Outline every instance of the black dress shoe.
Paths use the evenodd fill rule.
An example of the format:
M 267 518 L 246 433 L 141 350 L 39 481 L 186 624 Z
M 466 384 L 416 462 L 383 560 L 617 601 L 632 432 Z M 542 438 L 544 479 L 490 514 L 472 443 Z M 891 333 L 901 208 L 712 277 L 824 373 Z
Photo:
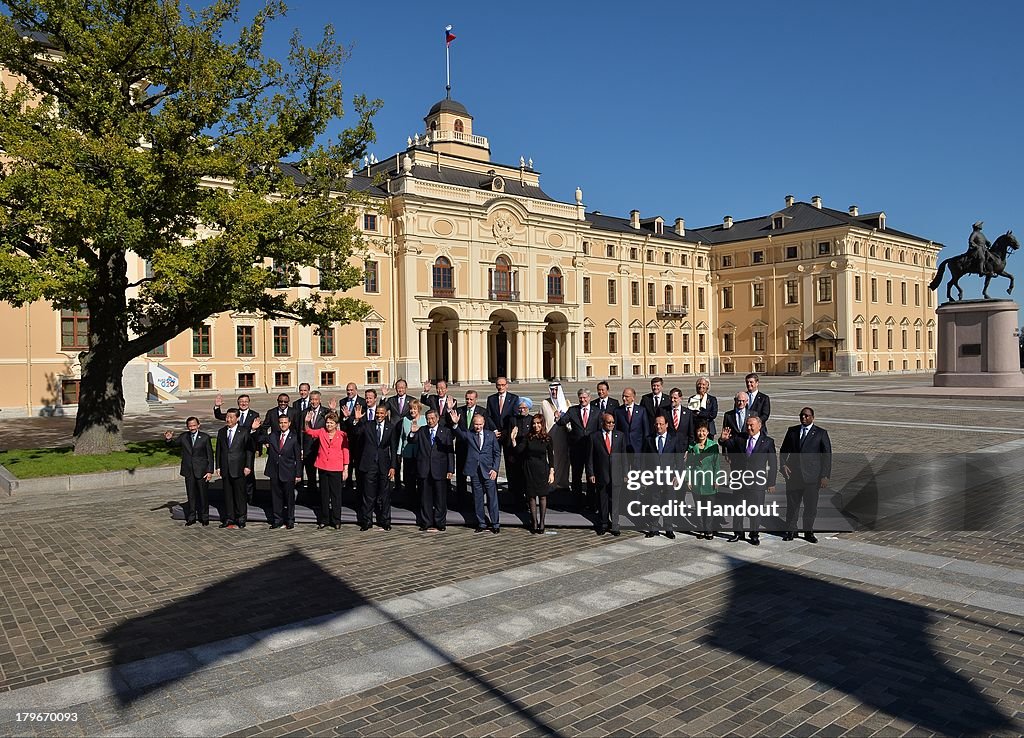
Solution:
M 280 529 L 285 526 L 281 524 L 273 524 L 271 525 L 270 526 L 270 530 L 276 530 Z
M 201 525 L 205 527 L 209 525 L 209 521 L 207 520 L 203 520 L 205 521 L 201 521 Z
M 218 527 L 222 529 L 227 528 L 229 524 L 229 522 L 222 522 Z
M 243 529 L 246 527 L 246 523 L 245 522 L 241 522 L 237 524 L 238 528 Z
M 646 538 L 652 538 L 658 535 L 657 534 L 657 533 L 653 531 L 645 531 L 644 536 Z
M 735 533 L 728 537 L 727 541 L 731 543 L 736 541 L 745 540 L 745 533 Z
M 382 528 L 385 531 L 390 531 L 392 527 L 390 524 L 385 524 L 387 525 L 383 525 Z
M 487 532 L 488 528 L 484 527 L 477 527 L 475 531 L 476 534 Z
M 186 521 L 185 526 L 188 527 L 192 526 L 196 524 L 196 520 L 188 520 L 190 521 Z
M 794 539 L 794 535 L 789 532 L 787 532 L 783 534 L 782 539 L 784 541 L 791 541 Z
M 500 527 L 493 527 L 490 531 L 494 534 L 499 534 L 501 531 Z
M 619 530 L 611 530 L 610 533 L 613 537 L 617 537 L 621 535 Z
M 370 530 L 371 526 L 366 524 L 362 524 L 359 528 L 360 531 L 366 531 Z
M 805 540 L 810 543 L 816 543 L 819 541 L 813 533 L 809 532 L 805 534 Z
M 752 535 L 749 541 L 751 545 L 758 546 L 760 545 L 759 537 L 755 534 L 756 535 Z
M 665 537 L 669 539 L 673 540 L 677 537 L 673 531 L 666 531 L 665 533 Z
M 325 524 L 319 523 L 317 526 L 317 530 L 321 530 L 325 528 L 326 526 Z
M 291 530 L 295 527 L 294 523 L 289 523 L 285 526 L 287 530 Z
M 609 531 L 607 531 L 603 528 L 597 528 L 596 532 L 598 536 L 602 536 L 606 534 Z

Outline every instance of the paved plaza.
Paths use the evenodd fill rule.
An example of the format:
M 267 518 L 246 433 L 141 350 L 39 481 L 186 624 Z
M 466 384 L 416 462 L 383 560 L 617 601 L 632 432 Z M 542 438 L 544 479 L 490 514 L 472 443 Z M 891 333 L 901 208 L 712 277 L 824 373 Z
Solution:
M 852 532 L 820 536 L 818 545 L 764 534 L 761 547 L 682 535 L 673 540 L 626 531 L 617 539 L 570 527 L 539 537 L 511 528 L 499 536 L 450 527 L 444 534 L 420 533 L 413 525 L 363 532 L 351 524 L 338 531 L 302 525 L 286 533 L 251 524 L 244 532 L 182 526 L 169 512 L 185 496 L 180 482 L 110 492 L 29 493 L 0 499 L 0 735 L 469 735 L 473 736 L 724 735 L 1021 735 L 1024 726 L 1024 482 L 1001 488 L 1005 521 L 997 531 Z M 1024 402 L 877 397 L 859 391 L 926 384 L 924 377 L 836 379 L 766 377 L 760 387 L 773 399 L 770 433 L 778 442 L 803 405 L 812 405 L 838 451 L 895 457 L 912 473 L 915 454 L 984 452 L 994 460 L 1024 458 Z M 214 428 L 208 399 L 192 400 L 184 406 L 127 421 L 130 436 L 154 438 L 195 411 Z M 17 446 L 26 422 L 50 429 L 56 443 L 67 418 L 0 422 L 0 446 Z M 718 377 L 711 386 L 725 411 L 743 379 Z M 25 713 L 74 715 L 75 720 L 25 720 Z M 546 390 L 538 385 L 526 393 L 539 400 Z

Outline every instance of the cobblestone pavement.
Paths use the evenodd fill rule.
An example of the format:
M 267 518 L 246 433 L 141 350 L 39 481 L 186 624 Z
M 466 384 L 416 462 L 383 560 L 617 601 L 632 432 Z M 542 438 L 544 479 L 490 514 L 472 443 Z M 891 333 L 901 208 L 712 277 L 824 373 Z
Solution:
M 170 520 L 167 504 L 184 496 L 179 484 L 104 493 L 34 494 L 0 500 L 0 734 L 21 735 L 797 735 L 1020 735 L 1024 730 L 1024 512 L 1015 504 L 1004 532 L 862 532 L 830 537 L 816 545 L 766 536 L 758 549 L 739 542 L 651 539 L 627 532 L 618 540 L 575 529 L 541 537 L 510 529 L 497 536 L 452 528 L 438 536 L 398 527 L 389 532 L 246 529 L 186 528 Z M 1024 407 L 972 400 L 964 406 L 942 400 L 917 408 L 911 400 L 864 401 L 844 385 L 792 380 L 771 390 L 776 439 L 804 403 L 813 405 L 836 447 L 866 453 L 916 452 L 994 448 L 1004 453 L 1021 445 Z M 76 711 L 76 722 L 19 722 L 17 712 Z

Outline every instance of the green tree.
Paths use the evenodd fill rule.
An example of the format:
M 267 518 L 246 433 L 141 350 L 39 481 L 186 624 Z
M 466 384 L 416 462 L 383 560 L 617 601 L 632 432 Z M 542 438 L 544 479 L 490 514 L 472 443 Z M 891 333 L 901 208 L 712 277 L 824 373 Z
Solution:
M 126 364 L 218 312 L 237 311 L 319 325 L 360 319 L 368 309 L 363 301 L 313 289 L 300 299 L 275 287 L 301 285 L 301 267 L 330 263 L 330 288 L 343 291 L 359 283 L 363 273 L 348 260 L 362 248 L 354 210 L 367 199 L 347 185 L 346 172 L 375 138 L 371 120 L 381 102 L 354 98 L 355 124 L 330 141 L 322 141 L 328 124 L 344 113 L 339 71 L 347 53 L 328 26 L 317 46 L 307 47 L 294 35 L 287 61 L 267 57 L 262 46 L 267 24 L 285 14 L 284 4 L 271 0 L 247 25 L 238 23 L 238 0 L 218 0 L 202 10 L 182 9 L 175 0 L 2 0 L 8 14 L 0 16 L 0 64 L 24 80 L 0 93 L 0 298 L 16 305 L 47 299 L 56 308 L 87 307 L 90 319 L 89 348 L 81 354 L 82 376 L 74 445 L 77 453 L 102 453 L 123 447 L 121 425 L 124 409 L 122 374 Z M 130 263 L 145 259 L 147 276 L 131 281 Z

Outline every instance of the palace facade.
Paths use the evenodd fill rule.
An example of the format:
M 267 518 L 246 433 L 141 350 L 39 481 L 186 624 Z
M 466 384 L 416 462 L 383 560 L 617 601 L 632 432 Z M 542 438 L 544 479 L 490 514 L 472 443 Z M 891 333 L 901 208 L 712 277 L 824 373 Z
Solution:
M 636 209 L 623 218 L 586 210 L 581 189 L 567 202 L 548 196 L 530 162 L 506 165 L 491 162 L 489 139 L 473 131 L 474 119 L 462 104 L 446 98 L 429 109 L 423 133 L 411 138 L 403 153 L 350 174 L 352 186 L 370 192 L 373 208 L 360 214 L 367 245 L 364 286 L 352 293 L 372 306 L 363 322 L 320 330 L 234 312 L 216 315 L 129 366 L 124 380 L 129 412 L 147 407 L 147 394 L 158 401 L 192 393 L 293 391 L 301 381 L 327 390 L 355 380 L 360 386 L 441 379 L 475 385 L 504 374 L 516 383 L 557 378 L 590 385 L 603 378 L 762 372 L 768 374 L 927 372 L 934 369 L 934 295 L 927 289 L 941 244 L 887 227 L 885 213 L 829 210 L 817 196 L 808 204 L 787 196 L 783 208 L 759 217 L 689 230 L 682 218 L 644 217 Z M 0 410 L 11 415 L 74 411 L 89 315 L 79 311 L 55 311 L 45 302 L 19 308 L 0 304 L 0 324 L 7 338 L 0 348 Z M 308 267 L 302 281 L 318 284 L 317 269 Z M 133 281 L 144 275 L 145 263 L 131 264 Z

